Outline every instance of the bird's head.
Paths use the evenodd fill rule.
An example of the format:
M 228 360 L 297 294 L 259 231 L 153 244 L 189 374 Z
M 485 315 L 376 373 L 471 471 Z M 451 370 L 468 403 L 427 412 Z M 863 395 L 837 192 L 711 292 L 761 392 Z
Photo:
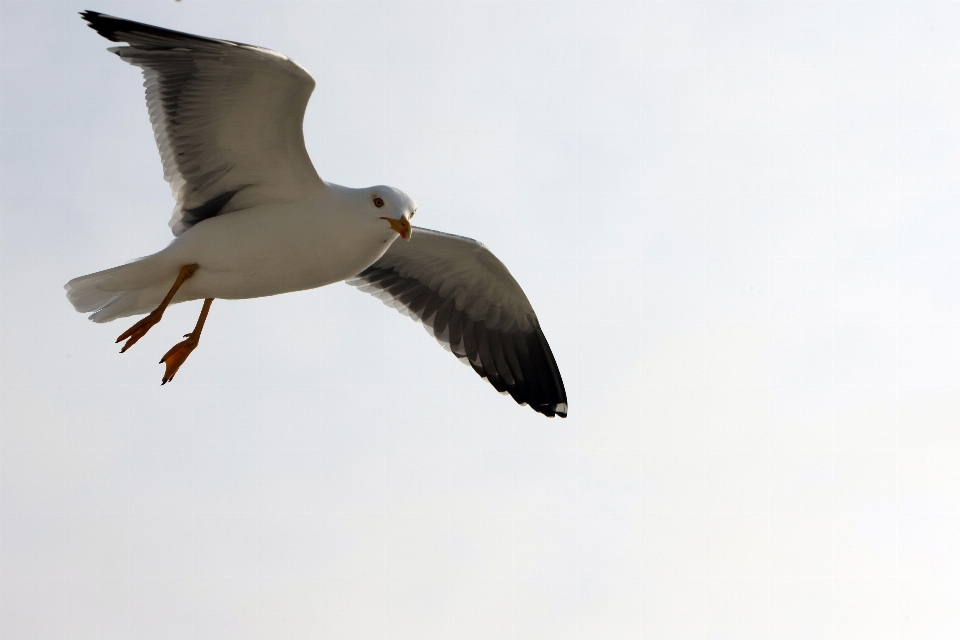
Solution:
M 374 214 L 405 240 L 410 241 L 412 234 L 412 227 L 411 220 L 417 209 L 416 203 L 405 193 L 395 188 L 381 185 L 367 189 L 369 197 L 369 207 Z

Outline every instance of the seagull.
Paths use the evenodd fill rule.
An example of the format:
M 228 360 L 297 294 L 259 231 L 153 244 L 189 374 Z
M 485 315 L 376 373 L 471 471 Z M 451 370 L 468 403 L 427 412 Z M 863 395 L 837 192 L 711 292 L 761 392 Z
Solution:
M 177 201 L 169 224 L 175 239 L 164 249 L 134 262 L 70 280 L 64 287 L 74 308 L 99 323 L 135 315 L 147 314 L 118 337 L 124 353 L 160 321 L 168 305 L 203 299 L 195 329 L 163 355 L 163 385 L 171 380 L 198 343 L 214 299 L 248 299 L 316 288 L 343 281 L 375 296 L 419 322 L 445 347 L 502 393 L 548 417 L 567 415 L 567 399 L 560 372 L 529 300 L 505 266 L 482 244 L 472 239 L 411 226 L 418 205 L 404 191 L 388 186 L 349 188 L 321 180 L 308 156 L 301 126 L 315 82 L 309 73 L 286 56 L 262 47 L 187 34 L 86 10 L 80 14 L 92 29 L 110 41 L 127 44 L 108 49 L 143 72 L 148 111 L 165 174 Z

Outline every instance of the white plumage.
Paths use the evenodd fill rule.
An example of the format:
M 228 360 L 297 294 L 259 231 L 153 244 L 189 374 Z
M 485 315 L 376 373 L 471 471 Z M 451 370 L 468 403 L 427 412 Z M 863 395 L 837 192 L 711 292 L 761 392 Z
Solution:
M 206 300 L 195 331 L 165 355 L 167 382 L 195 347 L 213 299 L 253 298 L 318 287 L 344 280 L 374 294 L 423 323 L 441 343 L 502 392 L 548 416 L 566 416 L 566 396 L 557 366 L 528 299 L 506 268 L 481 244 L 469 239 L 410 227 L 417 205 L 404 192 L 384 185 L 357 190 L 322 181 L 315 171 L 303 143 L 302 121 L 315 82 L 308 72 L 281 54 L 255 46 L 184 34 L 88 11 L 82 14 L 92 28 L 111 41 L 128 43 L 110 50 L 143 70 L 148 108 L 167 179 L 177 201 L 170 224 L 176 238 L 167 248 L 135 262 L 71 280 L 65 287 L 71 304 L 97 322 L 151 312 L 120 337 L 129 348 L 159 320 L 167 304 L 200 299 Z M 401 236 L 410 242 L 394 243 Z

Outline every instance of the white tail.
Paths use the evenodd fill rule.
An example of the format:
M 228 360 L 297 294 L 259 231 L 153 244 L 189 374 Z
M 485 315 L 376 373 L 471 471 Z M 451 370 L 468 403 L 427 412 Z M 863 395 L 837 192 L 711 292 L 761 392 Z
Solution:
M 176 276 L 156 263 L 155 256 L 150 256 L 127 264 L 73 279 L 64 286 L 68 299 L 78 312 L 95 312 L 89 317 L 92 321 L 100 323 L 107 322 L 119 318 L 149 312 L 160 303 Z

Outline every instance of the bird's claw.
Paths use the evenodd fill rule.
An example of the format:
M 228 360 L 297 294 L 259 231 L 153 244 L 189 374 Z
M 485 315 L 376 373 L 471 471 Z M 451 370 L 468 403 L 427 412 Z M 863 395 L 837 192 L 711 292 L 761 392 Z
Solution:
M 155 310 L 143 318 L 118 337 L 116 341 L 118 343 L 124 340 L 128 340 L 119 353 L 123 353 L 132 346 L 149 331 L 149 329 L 160 321 L 162 317 L 162 313 L 157 314 Z
M 198 344 L 199 340 L 192 338 L 192 334 L 184 334 L 187 339 L 175 345 L 166 353 L 160 361 L 161 364 L 166 364 L 166 369 L 161 384 L 163 385 L 172 380 L 180 367 Z

